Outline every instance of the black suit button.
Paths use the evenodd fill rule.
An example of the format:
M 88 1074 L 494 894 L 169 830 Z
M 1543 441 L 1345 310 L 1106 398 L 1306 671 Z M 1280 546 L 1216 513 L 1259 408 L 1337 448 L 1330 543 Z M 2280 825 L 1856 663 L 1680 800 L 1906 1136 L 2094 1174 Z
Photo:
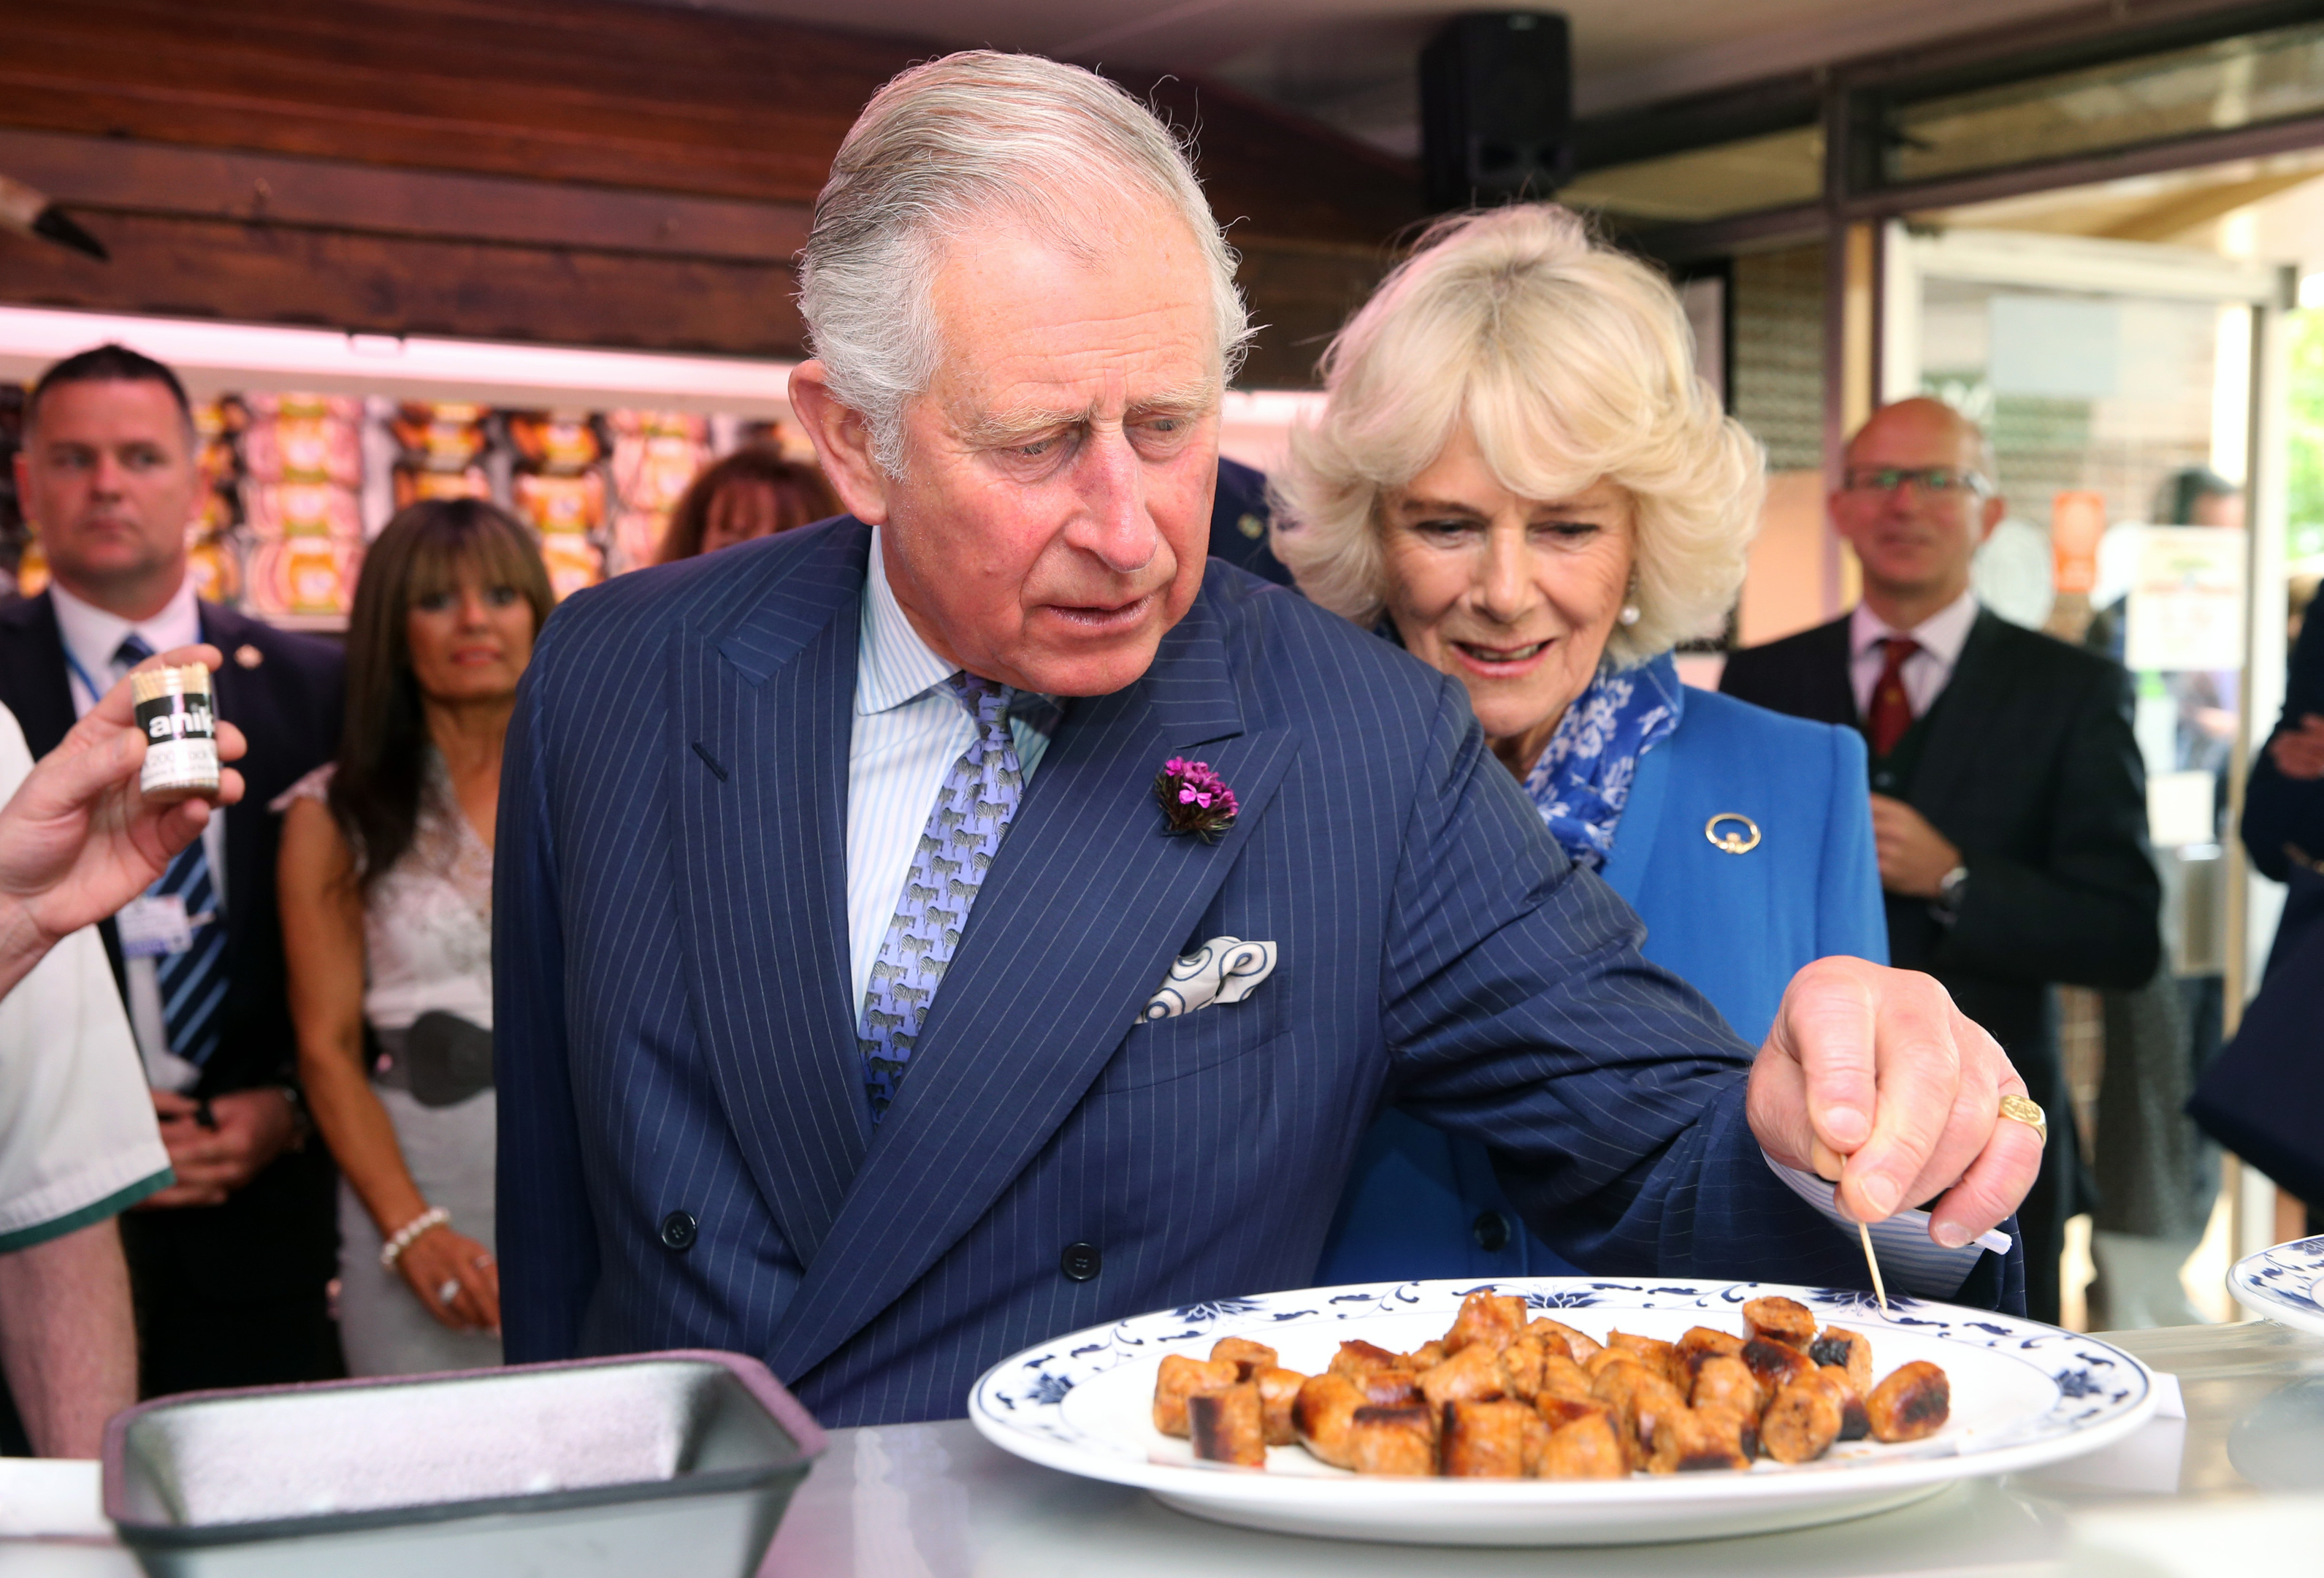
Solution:
M 1061 1253 L 1059 1264 L 1063 1275 L 1071 1281 L 1084 1282 L 1098 1277 L 1102 1267 L 1102 1255 L 1097 1246 L 1085 1241 L 1076 1241 L 1066 1246 Z
M 659 1224 L 659 1239 L 669 1249 L 683 1251 L 694 1245 L 698 1234 L 698 1224 L 696 1217 L 688 1212 L 679 1210 L 669 1213 Z
M 1489 1253 L 1499 1252 L 1507 1246 L 1511 1236 L 1511 1226 L 1506 1215 L 1498 1210 L 1489 1210 L 1478 1214 L 1472 1224 L 1472 1236 L 1480 1248 Z

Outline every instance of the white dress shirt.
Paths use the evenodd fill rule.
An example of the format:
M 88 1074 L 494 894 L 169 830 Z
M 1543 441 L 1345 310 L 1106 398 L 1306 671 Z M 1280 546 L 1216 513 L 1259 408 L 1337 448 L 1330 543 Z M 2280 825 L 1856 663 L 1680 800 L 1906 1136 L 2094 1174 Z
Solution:
M 107 689 L 128 672 L 128 666 L 115 663 L 115 653 L 133 631 L 156 653 L 196 643 L 201 640 L 198 608 L 193 582 L 188 577 L 166 606 L 147 620 L 132 622 L 85 602 L 52 581 L 51 594 L 68 663 L 68 676 L 76 715 L 85 715 L 102 697 L 91 691 L 88 679 Z M 124 960 L 130 1018 L 152 1084 L 174 1090 L 189 1089 L 198 1074 L 193 1066 L 175 1057 L 169 1042 L 153 957 Z M 227 900 L 225 853 L 226 817 L 214 814 L 203 832 L 218 924 L 223 925 Z
M 111 1215 L 171 1182 L 171 1167 L 101 940 L 92 927 L 65 937 L 0 1002 L 0 1254 L 22 1250 Z M 14 715 L 0 706 L 0 803 L 5 803 L 33 764 Z
M 853 1007 L 859 1019 L 872 969 L 896 912 L 914 854 L 947 772 L 975 739 L 975 723 L 942 684 L 958 669 L 931 651 L 910 625 L 885 576 L 881 528 L 873 529 L 859 626 L 858 673 L 850 748 L 846 850 L 848 913 Z M 1025 783 L 1028 784 L 1047 746 L 1047 736 L 1013 715 L 1010 727 Z
M 1925 715 L 1948 683 L 1977 615 L 1979 604 L 1973 591 L 1965 591 L 1957 600 L 1909 630 L 1895 630 L 1860 602 L 1851 616 L 1849 632 L 1850 674 L 1859 719 L 1868 716 L 1872 696 L 1887 660 L 1883 641 L 1901 635 L 1915 640 L 1920 648 L 1904 660 L 1900 676 L 1915 719 Z

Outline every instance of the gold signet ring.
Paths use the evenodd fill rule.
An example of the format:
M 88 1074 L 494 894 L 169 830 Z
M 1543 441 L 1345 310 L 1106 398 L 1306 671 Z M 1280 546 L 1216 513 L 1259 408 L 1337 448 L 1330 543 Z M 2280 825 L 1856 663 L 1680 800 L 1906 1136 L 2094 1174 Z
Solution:
M 1748 853 L 1759 845 L 1762 836 L 1761 830 L 1754 820 L 1738 813 L 1720 813 L 1706 822 L 1704 831 L 1707 841 L 1724 853 L 1738 855 Z
M 2033 1128 L 2043 1143 L 2046 1145 L 2047 1130 L 2045 1112 L 2040 1105 L 2024 1095 L 2009 1094 L 1999 1098 L 1998 1117 L 2024 1123 Z

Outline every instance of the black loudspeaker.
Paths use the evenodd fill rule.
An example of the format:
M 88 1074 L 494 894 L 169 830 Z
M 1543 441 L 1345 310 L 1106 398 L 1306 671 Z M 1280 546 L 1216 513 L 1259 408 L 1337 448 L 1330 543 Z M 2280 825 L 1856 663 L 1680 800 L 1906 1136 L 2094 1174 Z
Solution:
M 1572 102 L 1569 23 L 1563 14 L 1540 12 L 1493 12 L 1457 14 L 1434 37 L 1421 54 L 1423 159 L 1429 203 L 1439 210 L 1550 197 L 1571 175 Z

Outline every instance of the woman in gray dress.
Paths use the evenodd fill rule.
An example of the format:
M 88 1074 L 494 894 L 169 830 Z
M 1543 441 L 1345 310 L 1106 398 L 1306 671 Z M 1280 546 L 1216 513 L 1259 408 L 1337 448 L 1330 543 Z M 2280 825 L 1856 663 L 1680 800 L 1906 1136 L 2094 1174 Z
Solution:
M 342 1173 L 340 1327 L 350 1371 L 359 1375 L 422 1372 L 500 1363 L 498 1281 L 493 1239 L 495 1104 L 492 1085 L 491 907 L 493 848 L 503 742 L 519 681 L 552 596 L 530 534 L 492 504 L 466 500 L 420 503 L 400 513 L 368 549 L 350 621 L 346 730 L 337 759 L 286 793 L 278 879 L 301 1075 L 308 1101 Z

